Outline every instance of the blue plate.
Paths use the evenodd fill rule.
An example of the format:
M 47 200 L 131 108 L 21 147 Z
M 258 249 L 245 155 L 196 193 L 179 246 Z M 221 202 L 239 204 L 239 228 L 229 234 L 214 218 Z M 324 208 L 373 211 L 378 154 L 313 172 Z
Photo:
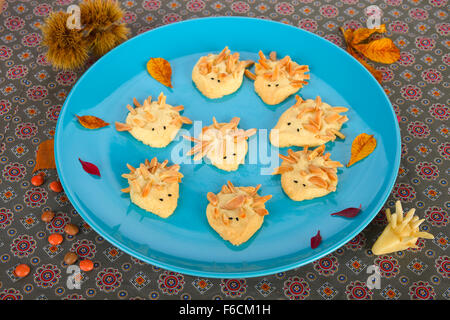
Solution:
M 393 186 L 399 167 L 401 143 L 398 124 L 392 107 L 382 88 L 365 68 L 339 47 L 311 33 L 284 24 L 249 18 L 207 18 L 182 22 L 155 29 L 133 38 L 105 55 L 82 76 L 66 100 L 58 120 L 55 145 L 57 170 L 65 191 L 73 205 L 89 225 L 115 246 L 139 259 L 160 267 L 187 274 L 209 277 L 251 277 L 277 273 L 309 263 L 335 250 L 353 238 L 371 221 L 384 204 Z M 219 52 L 226 44 L 233 52 L 238 51 L 243 58 L 256 60 L 258 51 L 277 51 L 279 56 L 289 55 L 296 61 L 310 66 L 311 81 L 299 92 L 304 99 L 320 97 L 331 105 L 349 107 L 349 120 L 343 128 L 346 139 L 326 144 L 334 160 L 348 163 L 352 140 L 361 133 L 373 134 L 379 143 L 371 155 L 350 168 L 338 169 L 339 183 L 337 191 L 322 198 L 300 202 L 291 201 L 282 191 L 279 176 L 261 174 L 261 169 L 268 168 L 267 159 L 261 157 L 256 164 L 242 165 L 237 172 L 226 173 L 208 164 L 184 164 L 181 168 L 184 178 L 180 188 L 180 199 L 175 213 L 167 219 L 162 219 L 131 204 L 128 195 L 119 191 L 128 184 L 120 175 L 126 171 L 126 162 L 136 166 L 147 158 L 170 159 L 189 145 L 179 137 L 164 149 L 151 148 L 139 142 L 126 132 L 117 132 L 113 125 L 95 131 L 84 129 L 73 115 L 94 115 L 112 124 L 124 120 L 128 111 L 125 107 L 135 96 L 140 102 L 149 95 L 156 96 L 163 91 L 169 104 L 186 106 L 183 115 L 209 126 L 214 115 L 219 121 L 229 121 L 233 116 L 241 117 L 241 128 L 272 129 L 281 113 L 294 103 L 294 96 L 276 106 L 265 105 L 255 93 L 252 81 L 245 78 L 242 86 L 236 93 L 218 100 L 210 100 L 202 96 L 192 83 L 191 70 L 199 57 L 210 52 Z M 267 203 L 268 214 L 262 227 L 246 244 L 236 247 L 223 240 L 208 224 L 205 213 L 207 191 L 217 192 L 227 180 L 246 186 L 262 184 L 261 194 L 272 194 L 273 198 Z M 162 57 L 171 62 L 173 89 L 167 88 L 150 77 L 146 70 L 146 63 L 152 57 Z M 329 216 L 334 212 L 361 204 L 364 210 L 354 219 Z M 101 179 L 83 171 L 77 158 L 97 164 L 101 172 Z M 323 240 L 317 249 L 311 250 L 310 240 L 320 230 Z M 249 143 L 267 144 L 267 139 L 253 136 Z M 183 127 L 193 133 L 193 125 Z M 277 148 L 269 149 L 276 157 Z

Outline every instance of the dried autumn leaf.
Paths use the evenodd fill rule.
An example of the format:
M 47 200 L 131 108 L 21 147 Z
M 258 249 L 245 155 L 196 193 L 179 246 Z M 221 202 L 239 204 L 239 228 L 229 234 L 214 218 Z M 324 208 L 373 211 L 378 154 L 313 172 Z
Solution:
M 320 234 L 320 229 L 315 236 L 311 238 L 311 242 L 310 243 L 312 249 L 314 249 L 318 247 L 322 240 L 322 238 Z
M 54 141 L 55 140 L 51 139 L 50 140 L 46 140 L 41 143 L 38 147 L 36 157 L 36 163 L 33 172 L 43 169 L 54 169 L 56 168 L 54 152 Z
M 373 152 L 377 144 L 376 140 L 373 135 L 369 135 L 365 133 L 362 133 L 355 138 L 352 144 L 351 151 L 351 157 L 347 167 L 349 167 L 355 163 L 363 159 L 369 155 Z
M 361 204 L 359 208 L 355 208 L 351 207 L 352 208 L 347 208 L 338 212 L 333 213 L 330 215 L 335 216 L 340 216 L 350 218 L 352 218 L 358 215 L 361 211 Z
M 373 61 L 382 63 L 389 64 L 396 62 L 400 57 L 400 52 L 399 48 L 395 45 L 391 39 L 387 38 L 381 38 L 370 42 L 365 44 L 361 44 L 353 45 L 354 48 L 360 52 L 369 59 Z
M 94 175 L 101 176 L 98 167 L 92 163 L 85 161 L 84 161 L 79 158 L 79 160 L 81 164 L 83 169 L 88 173 Z
M 372 34 L 377 33 L 385 33 L 386 29 L 385 24 L 381 24 L 379 28 L 374 28 L 370 29 L 366 28 L 360 28 L 354 31 L 353 30 L 352 38 L 350 44 L 355 45 L 359 44 L 363 41 L 368 39 Z
M 147 70 L 152 77 L 159 82 L 168 87 L 172 88 L 171 79 L 172 71 L 170 63 L 166 60 L 162 58 L 152 58 L 148 61 L 147 66 Z
M 340 29 L 342 33 L 347 44 L 348 45 L 350 45 L 353 41 L 354 31 L 351 29 L 347 29 L 345 30 L 344 28 L 340 27 Z
M 110 124 L 97 117 L 88 115 L 84 116 L 80 116 L 76 115 L 80 124 L 84 127 L 88 129 L 96 129 L 104 127 L 109 125 Z

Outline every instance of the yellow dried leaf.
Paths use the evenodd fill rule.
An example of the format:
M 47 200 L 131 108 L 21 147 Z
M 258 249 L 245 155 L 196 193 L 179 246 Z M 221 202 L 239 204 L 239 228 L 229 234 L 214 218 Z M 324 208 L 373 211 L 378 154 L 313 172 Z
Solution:
M 355 163 L 363 159 L 369 155 L 373 152 L 375 148 L 377 143 L 375 138 L 371 135 L 365 134 L 367 133 L 362 133 L 355 138 L 352 144 L 351 151 L 351 157 L 347 167 L 349 167 Z
M 370 29 L 366 28 L 361 28 L 354 31 L 352 36 L 351 43 L 353 45 L 359 44 L 363 41 L 368 39 L 372 34 L 377 33 L 385 33 L 386 29 L 385 24 L 381 24 L 379 28 L 374 28 Z
M 38 147 L 36 157 L 36 162 L 33 171 L 34 172 L 38 170 L 45 169 L 55 169 L 56 167 L 54 153 L 54 141 L 55 140 L 51 139 L 50 140 L 46 140 L 41 143 Z
M 97 117 L 88 115 L 84 116 L 80 116 L 76 115 L 80 124 L 84 127 L 88 129 L 96 129 L 104 127 L 109 125 L 110 124 Z
M 340 27 L 340 29 L 342 33 L 347 44 L 348 45 L 350 45 L 353 41 L 353 37 L 354 31 L 351 29 L 344 30 L 344 28 Z
M 387 38 L 383 38 L 381 39 L 377 39 L 365 44 L 361 44 L 353 45 L 354 48 L 360 52 L 369 59 L 373 61 L 382 63 L 389 64 L 396 62 L 400 57 L 400 52 L 399 48 L 395 45 L 391 39 Z
M 152 58 L 148 61 L 147 66 L 147 70 L 152 77 L 159 82 L 168 87 L 172 88 L 171 79 L 172 71 L 170 63 L 166 60 L 162 58 Z

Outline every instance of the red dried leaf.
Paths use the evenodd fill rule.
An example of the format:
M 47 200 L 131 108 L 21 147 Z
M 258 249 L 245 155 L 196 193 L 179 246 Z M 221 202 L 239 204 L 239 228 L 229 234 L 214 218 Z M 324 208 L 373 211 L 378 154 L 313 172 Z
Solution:
M 352 218 L 358 215 L 361 211 L 361 206 L 360 204 L 359 208 L 352 208 L 354 207 L 344 209 L 344 210 L 334 213 L 330 214 L 333 216 L 344 216 L 342 217 Z
M 318 247 L 321 242 L 322 238 L 320 234 L 320 229 L 315 236 L 311 238 L 311 248 L 314 249 Z
M 89 162 L 84 161 L 79 158 L 79 160 L 84 170 L 88 173 L 94 175 L 101 176 L 100 173 L 100 172 L 97 166 Z

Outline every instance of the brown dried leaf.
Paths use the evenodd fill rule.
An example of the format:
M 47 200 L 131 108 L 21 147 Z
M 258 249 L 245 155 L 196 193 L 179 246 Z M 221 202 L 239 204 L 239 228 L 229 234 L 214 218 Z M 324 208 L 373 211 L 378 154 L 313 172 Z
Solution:
M 80 116 L 76 115 L 80 124 L 84 127 L 88 129 L 96 129 L 104 127 L 109 125 L 110 124 L 97 117 L 88 115 L 84 116 Z
M 347 167 L 349 167 L 355 163 L 363 159 L 369 155 L 373 152 L 377 144 L 376 140 L 373 135 L 369 135 L 365 133 L 362 133 L 355 138 L 352 144 L 351 153 L 351 157 Z
M 172 88 L 171 79 L 172 71 L 170 63 L 166 60 L 162 58 L 152 58 L 148 61 L 147 66 L 147 70 L 152 77 L 159 82 L 168 87 Z
M 372 34 L 377 33 L 385 33 L 386 29 L 385 24 L 381 24 L 379 28 L 367 29 L 369 28 L 360 28 L 354 31 L 353 32 L 351 42 L 352 45 L 356 45 L 368 39 Z
M 348 44 L 346 45 L 350 45 L 353 41 L 354 34 L 354 30 L 350 29 L 345 30 L 344 28 L 340 27 L 340 29 L 344 37 L 345 41 Z
M 55 159 L 54 154 L 54 141 L 55 140 L 51 139 L 50 140 L 46 140 L 39 144 L 36 156 L 36 163 L 33 172 L 43 169 L 56 169 Z
M 365 44 L 359 44 L 352 46 L 357 50 L 363 54 L 368 58 L 373 61 L 382 63 L 386 64 L 390 64 L 396 62 L 400 57 L 400 52 L 399 48 L 395 45 L 391 39 L 387 38 L 381 38 L 370 42 Z

